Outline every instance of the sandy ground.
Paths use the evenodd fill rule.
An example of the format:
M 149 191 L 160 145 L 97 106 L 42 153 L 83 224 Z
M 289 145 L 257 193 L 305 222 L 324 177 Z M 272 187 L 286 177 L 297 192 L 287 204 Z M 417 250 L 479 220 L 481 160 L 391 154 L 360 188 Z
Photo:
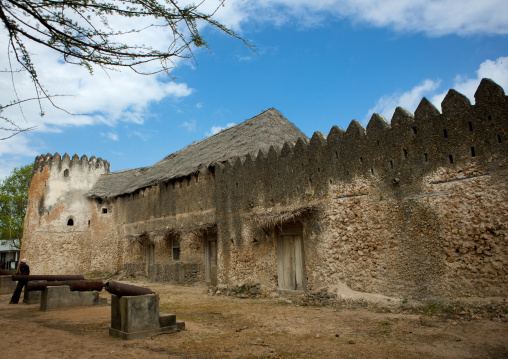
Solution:
M 110 324 L 110 306 L 41 312 L 38 305 L 8 305 L 10 295 L 0 295 L 0 325 L 1 329 L 0 358 L 291 358 L 508 358 L 508 322 L 504 319 L 466 319 L 455 316 L 396 313 L 387 313 L 373 307 L 341 308 L 330 306 L 296 305 L 286 298 L 242 299 L 236 297 L 209 295 L 206 287 L 189 287 L 147 282 L 136 282 L 132 284 L 147 286 L 160 295 L 161 312 L 171 312 L 186 323 L 186 331 L 131 341 L 124 341 L 107 335 Z M 109 297 L 107 292 L 100 296 Z

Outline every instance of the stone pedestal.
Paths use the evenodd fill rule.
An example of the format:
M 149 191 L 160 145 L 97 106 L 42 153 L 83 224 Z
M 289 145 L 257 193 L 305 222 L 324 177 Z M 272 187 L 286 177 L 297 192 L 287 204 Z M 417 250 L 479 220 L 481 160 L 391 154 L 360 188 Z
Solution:
M 25 286 L 24 290 L 23 299 L 23 303 L 26 304 L 40 304 L 41 302 L 42 291 L 27 291 Z
M 42 293 L 40 304 L 40 310 L 46 311 L 49 310 L 70 308 L 77 307 L 101 305 L 107 305 L 107 298 L 99 298 L 99 292 L 95 291 L 88 291 L 84 292 L 78 291 L 70 291 L 70 286 L 56 286 L 52 287 L 47 287 Z
M 0 278 L 0 295 L 7 294 L 12 294 L 16 287 L 16 283 L 18 282 L 12 281 L 12 276 L 10 275 L 1 275 Z
M 159 298 L 157 294 L 147 294 L 149 295 L 119 297 L 115 295 L 111 295 L 111 327 L 108 333 L 112 336 L 119 337 L 127 340 L 143 338 L 153 335 L 158 334 L 172 333 L 180 330 L 184 330 L 185 326 L 184 322 L 176 320 L 176 316 L 172 314 L 159 313 Z

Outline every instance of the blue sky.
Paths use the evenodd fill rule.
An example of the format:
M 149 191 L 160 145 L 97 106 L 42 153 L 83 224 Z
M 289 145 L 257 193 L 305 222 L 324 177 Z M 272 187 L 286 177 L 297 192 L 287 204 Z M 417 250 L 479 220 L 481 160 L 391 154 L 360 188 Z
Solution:
M 212 50 L 200 49 L 195 52 L 197 62 L 180 62 L 172 73 L 176 80 L 161 76 L 143 77 L 127 71 L 106 75 L 98 71 L 92 76 L 80 68 L 62 64 L 56 56 L 43 49 L 33 49 L 42 79 L 51 93 L 72 95 L 61 99 L 59 104 L 70 111 L 87 115 L 71 116 L 45 105 L 46 115 L 39 118 L 36 107 L 24 107 L 25 119 L 16 111 L 8 114 L 19 122 L 38 126 L 36 130 L 0 143 L 0 178 L 9 174 L 13 167 L 28 164 L 39 154 L 56 152 L 101 157 L 110 162 L 112 171 L 148 166 L 193 142 L 203 139 L 218 129 L 242 122 L 273 106 L 310 137 L 315 130 L 327 133 L 334 124 L 346 129 L 353 118 L 366 125 L 373 112 L 381 113 L 389 120 L 396 106 L 402 106 L 413 112 L 423 95 L 438 106 L 448 89 L 454 88 L 471 98 L 482 77 L 489 77 L 508 90 L 508 1 L 464 1 L 458 10 L 455 1 L 387 1 L 317 0 L 311 4 L 302 0 L 270 0 L 250 1 L 230 0 L 217 15 L 219 19 L 257 47 L 257 55 L 239 42 L 205 26 L 202 30 Z M 12 85 L 9 79 L 0 76 L 0 104 L 12 100 Z M 24 78 L 18 77 L 18 91 L 31 91 Z M 5 46 L 5 29 L 0 29 L 0 44 Z

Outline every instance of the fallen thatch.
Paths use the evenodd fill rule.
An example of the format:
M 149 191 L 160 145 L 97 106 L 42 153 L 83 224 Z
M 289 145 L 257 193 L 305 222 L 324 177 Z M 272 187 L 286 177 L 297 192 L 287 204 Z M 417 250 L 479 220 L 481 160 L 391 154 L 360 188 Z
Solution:
M 150 167 L 116 172 L 109 174 L 102 175 L 94 186 L 87 194 L 93 198 L 109 198 L 131 193 L 141 188 L 145 188 L 206 170 L 216 162 L 224 162 L 238 157 L 245 158 L 249 153 L 254 159 L 260 150 L 267 152 L 272 145 L 281 147 L 285 142 L 295 143 L 299 137 L 305 141 L 309 140 L 299 129 L 281 115 L 277 110 L 272 108 L 263 112 L 255 117 L 235 126 L 231 127 L 203 140 L 193 143 L 181 150 L 166 157 L 161 161 Z

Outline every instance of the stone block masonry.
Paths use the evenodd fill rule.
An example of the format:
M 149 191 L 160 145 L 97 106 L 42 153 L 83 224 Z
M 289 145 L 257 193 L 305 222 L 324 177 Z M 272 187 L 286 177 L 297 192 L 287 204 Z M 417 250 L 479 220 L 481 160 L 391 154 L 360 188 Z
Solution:
M 80 291 L 71 291 L 69 286 L 53 286 L 55 287 L 48 286 L 42 293 L 40 303 L 40 310 L 44 311 L 64 309 L 78 307 L 102 305 L 107 305 L 107 298 L 99 298 L 99 292 L 95 291 L 82 292 Z
M 157 294 L 147 294 L 149 295 L 131 296 L 127 296 L 119 297 L 112 294 L 111 305 L 111 327 L 108 333 L 112 336 L 119 337 L 126 340 L 145 338 L 152 335 L 161 334 L 167 334 L 186 329 L 184 322 L 177 321 L 175 314 L 159 313 L 159 298 Z

